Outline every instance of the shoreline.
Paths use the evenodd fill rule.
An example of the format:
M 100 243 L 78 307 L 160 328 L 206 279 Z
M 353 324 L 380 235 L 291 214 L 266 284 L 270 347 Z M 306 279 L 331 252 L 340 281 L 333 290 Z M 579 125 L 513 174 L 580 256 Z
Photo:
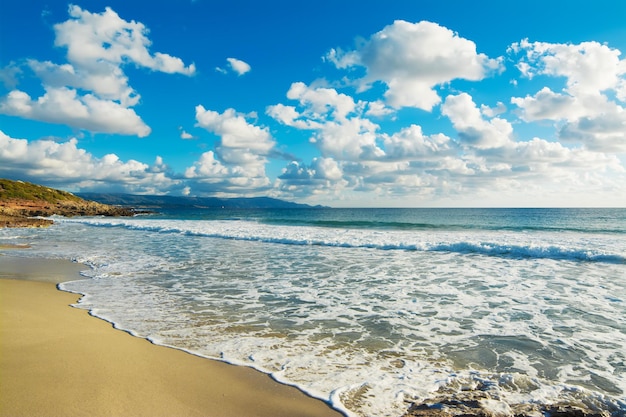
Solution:
M 71 307 L 82 295 L 57 289 L 59 283 L 83 278 L 78 274 L 89 267 L 66 260 L 18 257 L 10 252 L 25 249 L 24 245 L 3 244 L 0 253 L 0 417 L 41 416 L 183 416 L 226 417 L 231 416 L 301 416 L 306 417 L 345 416 L 324 401 L 311 397 L 297 388 L 277 382 L 268 375 L 244 366 L 239 366 L 200 356 L 172 347 L 163 346 L 114 328 L 112 323 L 89 315 L 87 310 Z M 423 404 L 407 402 L 407 410 L 402 417 L 450 417 L 453 409 L 469 417 L 485 416 L 482 401 L 490 399 L 479 390 L 467 392 L 461 396 L 443 394 Z M 516 417 L 530 417 L 540 413 L 556 417 L 606 417 L 618 415 L 608 409 L 594 411 L 577 407 L 572 404 L 524 404 L 510 405 Z
M 80 279 L 78 272 L 87 268 L 69 261 L 22 258 L 0 254 L 0 376 L 0 416 L 79 416 L 88 415 L 111 416 L 221 416 L 303 416 L 318 417 L 343 415 L 322 401 L 308 396 L 296 388 L 278 383 L 269 376 L 253 369 L 229 364 L 193 355 L 184 351 L 157 345 L 114 328 L 109 322 L 90 316 L 86 310 L 71 307 L 81 296 L 55 288 L 59 282 Z

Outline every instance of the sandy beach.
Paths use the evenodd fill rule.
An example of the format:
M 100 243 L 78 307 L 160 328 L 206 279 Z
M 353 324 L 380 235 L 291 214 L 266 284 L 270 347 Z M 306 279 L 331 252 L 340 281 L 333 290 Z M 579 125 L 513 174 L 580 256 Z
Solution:
M 29 260 L 0 255 L 0 416 L 243 416 L 341 416 L 322 402 L 311 398 L 294 388 L 277 383 L 268 376 L 253 370 L 202 358 L 177 350 L 154 345 L 147 341 L 114 329 L 111 324 L 88 315 L 87 311 L 69 307 L 79 299 L 77 295 L 56 290 L 55 282 L 76 279 L 82 266 L 65 261 Z

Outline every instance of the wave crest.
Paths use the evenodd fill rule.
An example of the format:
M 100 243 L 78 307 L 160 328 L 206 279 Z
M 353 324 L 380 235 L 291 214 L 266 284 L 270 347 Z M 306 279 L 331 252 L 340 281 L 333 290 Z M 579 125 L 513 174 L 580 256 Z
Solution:
M 120 227 L 157 233 L 177 233 L 188 235 L 234 240 L 256 241 L 260 242 L 291 245 L 307 245 L 384 250 L 396 250 L 458 253 L 521 259 L 544 259 L 622 264 L 626 264 L 626 255 L 608 250 L 601 245 L 597 247 L 590 246 L 588 241 L 572 238 L 556 238 L 548 233 L 538 234 L 486 231 L 461 232 L 457 231 L 418 231 L 350 229 L 304 226 L 271 225 L 248 221 L 226 220 L 213 221 L 191 220 L 121 219 L 108 219 L 96 218 L 66 219 L 55 219 L 62 222 L 76 222 L 98 227 Z

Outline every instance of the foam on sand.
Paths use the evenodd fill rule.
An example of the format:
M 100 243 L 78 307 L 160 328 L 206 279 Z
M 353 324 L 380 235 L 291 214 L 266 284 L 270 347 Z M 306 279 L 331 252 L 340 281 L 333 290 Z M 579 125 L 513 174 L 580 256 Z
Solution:
M 86 311 L 69 307 L 78 297 L 74 294 L 57 291 L 52 283 L 0 278 L 0 412 L 0 416 L 65 416 L 88 415 L 111 416 L 195 416 L 238 416 L 242 415 L 291 416 L 295 415 L 326 416 L 339 415 L 322 402 L 309 398 L 295 388 L 278 384 L 265 375 L 247 368 L 233 366 L 197 357 L 181 351 L 154 345 L 147 341 L 113 329 L 109 323 L 90 317 Z M 8 266 L 33 262 L 28 258 L 6 263 L 9 257 L 1 256 L 0 269 L 4 278 L 9 275 Z M 66 278 L 76 274 L 75 265 L 65 261 L 67 268 Z

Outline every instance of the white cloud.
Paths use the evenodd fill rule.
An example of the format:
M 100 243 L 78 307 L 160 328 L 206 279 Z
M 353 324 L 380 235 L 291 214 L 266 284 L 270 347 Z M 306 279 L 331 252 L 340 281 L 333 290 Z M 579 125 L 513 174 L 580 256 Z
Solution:
M 537 137 L 529 141 L 513 143 L 501 148 L 491 150 L 484 155 L 486 177 L 480 188 L 485 200 L 497 204 L 499 198 L 505 198 L 522 205 L 556 205 L 562 206 L 575 205 L 623 205 L 626 192 L 626 173 L 620 161 L 615 155 L 593 152 L 583 148 L 568 148 L 557 142 L 551 142 Z M 493 199 L 496 191 L 498 198 Z M 523 196 L 522 202 L 518 197 Z
M 362 90 L 368 89 L 373 82 L 382 81 L 387 85 L 388 89 L 385 94 L 387 102 L 394 107 L 415 107 L 429 111 L 442 100 L 434 88 L 439 85 L 458 79 L 477 81 L 486 77 L 490 72 L 501 68 L 501 59 L 490 59 L 484 54 L 477 53 L 475 43 L 459 36 L 452 31 L 435 23 L 425 21 L 414 23 L 397 20 L 361 44 L 353 51 L 345 52 L 338 50 L 331 50 L 327 56 L 338 68 L 365 67 L 366 75 L 360 81 Z
M 267 128 L 261 127 L 248 123 L 244 115 L 238 113 L 233 109 L 228 109 L 222 113 L 206 109 L 201 105 L 197 105 L 196 110 L 197 125 L 220 137 L 214 151 L 205 152 L 200 159 L 185 172 L 186 177 L 197 181 L 194 190 L 209 193 L 221 192 L 226 193 L 242 192 L 247 193 L 257 193 L 268 189 L 271 184 L 265 173 L 265 166 L 268 162 L 267 157 L 274 149 L 275 142 Z
M 353 98 L 347 95 L 338 93 L 335 89 L 318 87 L 319 88 L 311 88 L 301 82 L 297 82 L 292 84 L 287 93 L 287 98 L 294 100 L 298 100 L 300 104 L 307 108 L 307 117 L 314 119 L 324 118 L 328 115 L 335 119 L 342 120 L 355 111 L 356 104 Z
M 128 107 L 136 105 L 139 101 L 140 97 L 136 91 L 128 85 L 128 78 L 118 66 L 101 63 L 93 67 L 86 70 L 71 64 L 66 64 L 58 65 L 48 61 L 42 62 L 34 60 L 28 60 L 28 66 L 42 82 L 43 86 L 55 88 L 62 88 L 69 87 L 89 91 L 103 99 L 116 100 L 123 106 Z
M 196 107 L 196 119 L 199 126 L 221 137 L 220 147 L 225 148 L 237 149 L 260 155 L 267 155 L 274 146 L 275 143 L 267 128 L 262 128 L 249 123 L 243 115 L 238 113 L 232 108 L 226 110 L 221 114 L 215 111 L 205 109 L 201 104 Z
M 582 117 L 574 122 L 565 124 L 559 132 L 559 136 L 562 140 L 577 143 L 583 143 L 589 149 L 601 152 L 609 152 L 626 153 L 626 109 L 620 108 L 613 112 L 606 113 L 593 117 Z
M 497 116 L 506 112 L 507 110 L 506 106 L 501 102 L 498 102 L 494 108 L 490 107 L 483 104 L 480 107 L 481 112 L 484 116 L 492 118 Z
M 0 176 L 25 179 L 48 184 L 57 184 L 64 187 L 87 190 L 97 186 L 99 190 L 110 190 L 134 193 L 161 193 L 178 185 L 181 181 L 170 178 L 167 167 L 159 156 L 152 166 L 133 160 L 122 162 L 116 154 L 108 154 L 99 159 L 82 149 L 78 148 L 76 139 L 61 143 L 50 140 L 38 140 L 30 142 L 25 139 L 13 139 L 0 130 Z
M 28 66 L 41 81 L 46 92 L 42 97 L 33 100 L 28 93 L 15 89 L 0 101 L 0 113 L 53 123 L 66 124 L 76 128 L 100 132 L 147 136 L 151 130 L 130 107 L 137 105 L 141 97 L 128 83 L 128 78 L 121 67 L 130 64 L 160 72 L 190 75 L 195 73 L 194 63 L 186 67 L 181 59 L 159 52 L 151 54 L 148 49 L 151 43 L 147 36 L 148 31 L 142 23 L 122 20 L 110 7 L 101 13 L 91 13 L 72 4 L 69 8 L 70 19 L 54 26 L 56 36 L 54 45 L 66 48 L 68 63 L 58 65 L 48 61 L 27 60 Z M 56 108 L 60 104 L 65 104 L 67 108 Z
M 521 110 L 520 115 L 523 120 L 531 122 L 538 120 L 559 120 L 563 119 L 570 120 L 574 120 L 585 114 L 587 110 L 584 103 L 569 94 L 562 94 L 553 92 L 550 88 L 544 87 L 534 96 L 527 95 L 525 98 L 515 97 L 511 98 L 511 103 L 517 105 Z
M 229 175 L 229 171 L 222 163 L 215 159 L 215 155 L 213 151 L 209 151 L 202 154 L 199 160 L 195 162 L 193 166 L 188 168 L 185 172 L 185 178 L 208 178 L 221 179 L 225 178 Z
M 313 136 L 312 141 L 317 144 L 323 155 L 333 157 L 342 160 L 350 160 L 357 161 L 363 159 L 372 159 L 382 156 L 383 153 L 376 143 L 377 139 L 376 131 L 379 127 L 367 119 L 355 117 L 341 122 L 328 122 L 317 132 Z
M 243 75 L 251 70 L 251 66 L 247 63 L 241 60 L 234 58 L 227 58 L 227 61 L 231 69 L 236 72 L 239 76 Z
M 314 158 L 310 166 L 309 167 L 297 161 L 293 161 L 284 169 L 280 179 L 300 180 L 315 181 L 313 180 L 336 181 L 341 180 L 343 174 L 338 162 L 330 158 Z
M 623 87 L 623 77 L 626 72 L 626 62 L 619 59 L 620 51 L 596 42 L 585 42 L 578 44 L 558 44 L 539 42 L 531 43 L 526 39 L 511 45 L 510 50 L 515 53 L 525 53 L 518 66 L 525 76 L 546 75 L 566 77 L 567 90 L 571 95 L 584 94 L 592 94 Z
M 264 175 L 264 171 L 260 172 L 251 172 L 250 167 L 243 166 L 235 164 L 227 164 L 220 161 L 215 151 L 209 151 L 203 153 L 199 159 L 190 167 L 186 169 L 184 176 L 190 185 L 189 190 L 195 194 L 201 194 L 228 197 L 246 195 L 260 195 L 269 190 L 271 185 L 270 180 Z
M 299 119 L 303 116 L 297 111 L 296 107 L 282 104 L 276 104 L 268 107 L 265 113 L 282 124 L 300 129 L 308 129 L 320 127 L 321 125 L 315 122 L 308 120 Z
M 348 183 L 343 177 L 343 173 L 339 164 L 331 158 L 322 158 L 314 158 L 310 166 L 297 161 L 290 162 L 276 181 L 275 188 L 286 194 L 304 198 L 314 195 L 319 195 L 338 194 L 344 190 Z
M 442 134 L 424 135 L 420 126 L 412 125 L 393 134 L 378 133 L 379 126 L 362 116 L 368 112 L 369 103 L 356 102 L 350 97 L 328 88 L 313 88 L 296 82 L 289 90 L 288 97 L 299 102 L 300 112 L 297 107 L 283 105 L 269 106 L 267 113 L 280 122 L 296 128 L 313 131 L 312 140 L 324 157 L 315 159 L 310 166 L 297 162 L 292 162 L 278 179 L 280 191 L 294 193 L 299 196 L 324 192 L 329 193 L 357 191 L 397 197 L 407 193 L 414 195 L 430 194 L 440 182 L 440 178 L 460 178 L 474 174 L 474 170 L 467 161 L 457 156 L 463 149 L 450 138 Z M 332 171 L 321 169 L 321 162 L 329 163 Z M 320 177 L 320 172 L 332 172 L 333 176 Z M 479 120 L 483 120 L 479 110 L 474 107 Z M 302 187 L 307 187 L 309 191 L 302 191 Z
M 182 126 L 179 126 L 180 136 L 181 139 L 185 140 L 189 140 L 196 139 L 196 137 L 184 130 Z
M 365 114 L 366 116 L 377 117 L 383 117 L 394 113 L 396 111 L 384 104 L 384 102 L 379 100 L 380 101 L 369 102 L 367 105 L 367 110 Z
M 491 172 L 497 169 L 503 177 L 515 178 L 519 181 L 530 179 L 529 183 L 537 181 L 549 183 L 548 182 L 577 176 L 582 178 L 592 172 L 596 174 L 609 172 L 618 173 L 626 172 L 619 160 L 615 155 L 594 152 L 581 147 L 575 148 L 569 148 L 558 142 L 554 142 L 536 137 L 528 141 L 512 142 L 502 147 L 477 152 L 476 160 L 484 172 Z
M 65 124 L 94 132 L 127 134 L 145 137 L 150 133 L 150 129 L 131 108 L 127 108 L 112 100 L 102 100 L 91 94 L 80 96 L 75 89 L 48 87 L 44 95 L 34 100 L 25 92 L 18 90 L 13 90 L 5 97 L 0 100 L 0 113 L 53 123 Z
M 8 89 L 13 89 L 17 86 L 18 82 L 18 76 L 23 72 L 20 68 L 15 62 L 11 62 L 3 68 L 0 68 L 0 82 Z
M 561 123 L 557 134 L 561 140 L 585 145 L 589 149 L 602 152 L 626 152 L 626 110 L 621 104 L 626 98 L 626 60 L 619 60 L 621 52 L 596 42 L 586 42 L 579 44 L 556 44 L 524 41 L 511 45 L 510 52 L 523 55 L 519 66 L 523 75 L 530 78 L 535 75 L 545 75 L 565 78 L 565 85 L 562 92 L 555 92 L 545 86 L 533 96 L 513 97 L 510 102 L 518 107 L 520 116 L 525 121 L 550 120 Z
M 448 117 L 452 122 L 454 127 L 458 132 L 461 143 L 474 147 L 484 149 L 499 147 L 509 144 L 512 139 L 513 128 L 509 122 L 501 118 L 496 117 L 489 120 L 485 120 L 480 110 L 476 105 L 470 95 L 466 93 L 462 93 L 458 95 L 449 95 L 442 106 L 442 114 Z
M 294 106 L 277 105 L 268 107 L 267 114 L 284 124 L 301 129 L 314 131 L 311 141 L 317 145 L 324 157 L 330 157 L 339 160 L 358 160 L 362 158 L 369 159 L 382 156 L 382 152 L 378 147 L 376 142 L 377 138 L 376 132 L 379 126 L 368 119 L 361 117 L 365 103 L 356 103 L 352 97 L 339 93 L 334 88 L 310 87 L 300 82 L 292 84 L 287 94 L 288 99 L 297 100 L 303 110 L 299 112 Z
M 342 172 L 340 167 L 336 161 L 331 158 L 314 158 L 312 164 L 312 168 L 314 171 L 314 177 L 316 178 L 329 180 L 334 181 L 339 181 L 342 177 Z
M 394 160 L 403 160 L 437 158 L 442 158 L 451 155 L 457 151 L 457 147 L 450 138 L 442 134 L 438 134 L 431 136 L 425 136 L 422 131 L 421 127 L 417 125 L 412 125 L 392 135 L 389 135 L 384 138 L 384 146 L 386 158 Z
M 478 103 L 467 93 L 448 95 L 440 108 L 441 114 L 450 120 L 457 134 L 449 136 L 441 133 L 425 134 L 421 125 L 413 124 L 388 133 L 368 118 L 371 103 L 359 101 L 332 88 L 312 87 L 302 83 L 293 83 L 287 95 L 296 105 L 280 104 L 268 107 L 266 113 L 280 123 L 300 130 L 311 131 L 311 141 L 322 155 L 309 164 L 299 161 L 290 162 L 276 181 L 275 188 L 286 196 L 294 196 L 318 201 L 324 194 L 336 204 L 342 199 L 354 199 L 352 204 L 362 196 L 370 201 L 380 198 L 378 205 L 390 204 L 383 199 L 413 206 L 423 201 L 447 201 L 451 204 L 474 204 L 479 200 L 498 205 L 519 201 L 520 194 L 537 196 L 532 204 L 545 204 L 550 201 L 570 201 L 568 196 L 594 195 L 599 184 L 617 190 L 626 190 L 626 186 L 620 185 L 620 179 L 626 180 L 624 168 L 617 157 L 600 151 L 601 142 L 593 152 L 591 146 L 567 147 L 560 143 L 537 138 L 518 143 L 514 125 L 503 116 L 511 117 L 502 101 L 491 107 Z M 567 131 L 570 136 L 587 134 L 598 126 L 580 124 L 577 131 Z M 622 119 L 616 118 L 602 123 L 602 129 L 618 131 Z M 556 113 L 571 113 L 577 104 L 565 101 L 561 109 L 551 109 Z M 328 171 L 321 168 L 321 162 L 327 162 L 333 169 Z M 526 118 L 533 118 L 529 101 Z M 495 195 L 501 195 L 509 200 L 498 200 Z M 596 102 L 601 109 L 605 100 Z M 545 89 L 544 94 L 557 94 Z M 332 176 L 321 174 L 333 172 Z
M 544 184 L 531 193 L 551 190 L 545 196 L 564 196 L 565 191 L 579 195 L 583 189 L 592 194 L 597 184 L 619 184 L 611 178 L 624 177 L 624 170 L 618 158 L 607 154 L 594 152 L 581 148 L 570 149 L 560 144 L 537 138 L 527 142 L 515 142 L 512 123 L 496 115 L 505 111 L 505 106 L 500 102 L 493 108 L 477 105 L 469 94 L 449 95 L 441 107 L 441 113 L 449 118 L 458 134 L 455 139 L 440 133 L 429 135 L 424 134 L 421 125 L 412 125 L 392 134 L 378 133 L 379 127 L 362 116 L 367 107 L 354 102 L 334 91 L 316 89 L 299 84 L 291 88 L 289 97 L 300 102 L 298 107 L 279 105 L 268 108 L 268 113 L 284 124 L 294 127 L 313 131 L 313 141 L 324 156 L 309 165 L 293 161 L 278 179 L 277 186 L 283 193 L 299 196 L 339 193 L 344 196 L 359 192 L 372 196 L 395 199 L 411 196 L 415 199 L 466 198 L 471 195 L 487 198 L 495 192 L 507 193 L 513 199 L 516 193 L 526 192 L 539 183 Z M 332 180 L 321 178 L 317 161 L 331 161 L 334 167 Z
M 195 73 L 195 65 L 184 66 L 182 59 L 158 52 L 153 55 L 147 50 L 151 43 L 147 36 L 148 30 L 142 23 L 123 19 L 108 6 L 103 13 L 92 13 L 74 5 L 70 5 L 69 10 L 70 19 L 54 26 L 56 36 L 55 45 L 67 48 L 68 60 L 75 65 L 84 68 L 97 66 L 101 61 L 119 66 L 126 62 L 131 62 L 137 65 L 157 71 L 169 73 L 179 73 L 189 75 Z

